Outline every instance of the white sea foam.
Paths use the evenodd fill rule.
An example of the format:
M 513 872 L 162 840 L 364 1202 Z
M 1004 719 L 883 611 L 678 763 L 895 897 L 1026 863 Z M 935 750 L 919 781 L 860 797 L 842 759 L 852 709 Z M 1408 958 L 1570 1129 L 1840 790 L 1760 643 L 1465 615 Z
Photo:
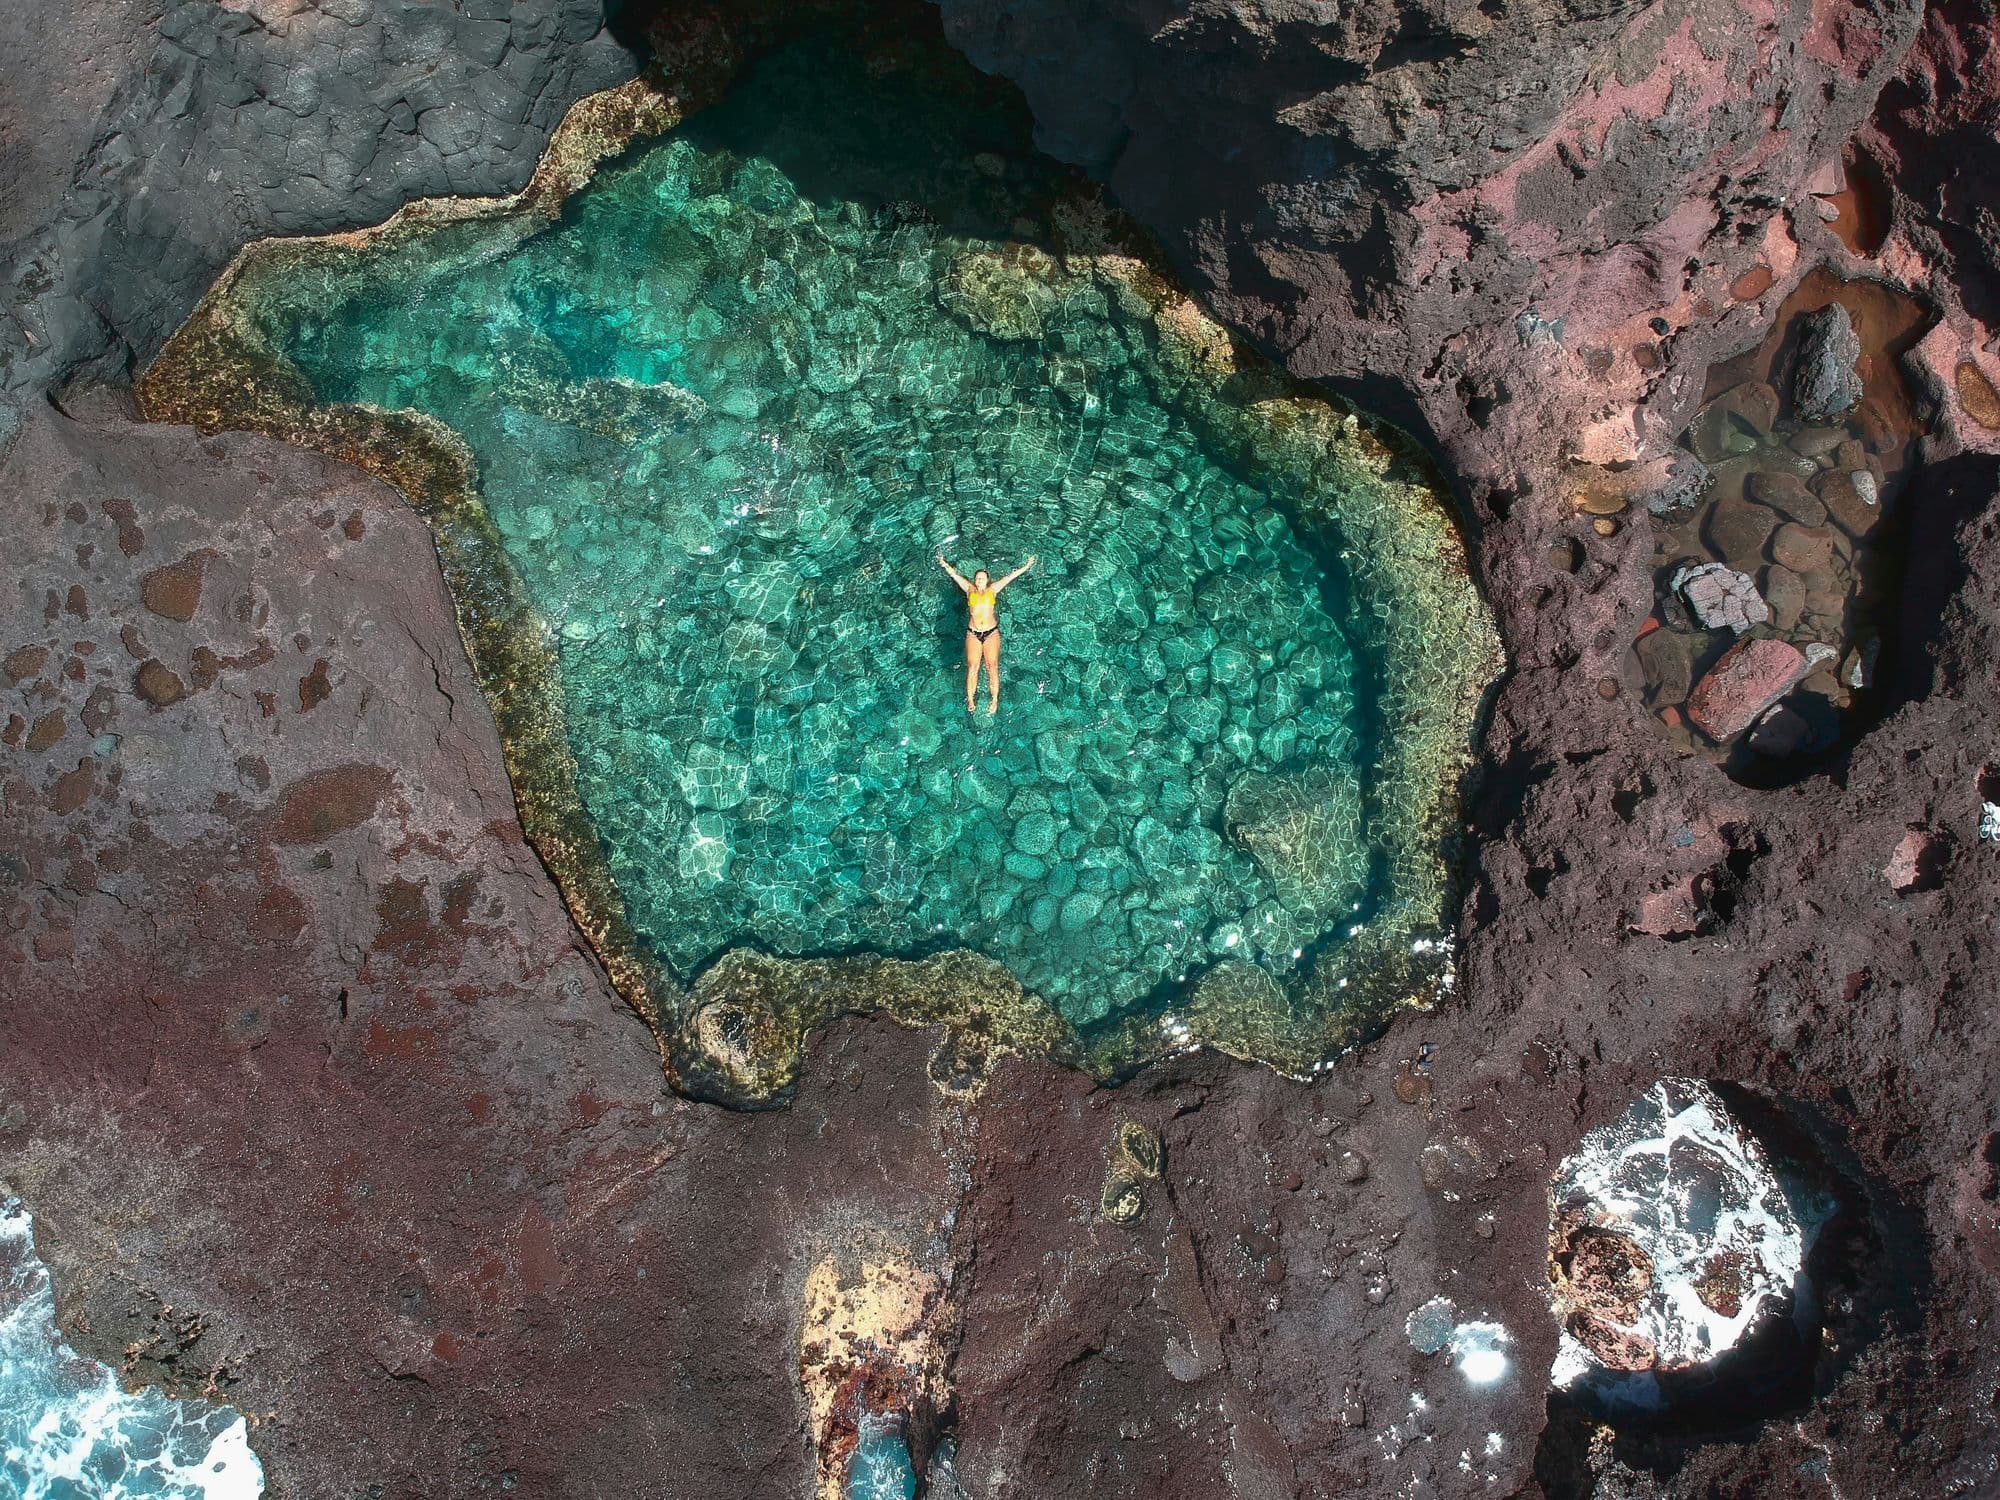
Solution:
M 1731 1115 L 1711 1089 L 1697 1079 L 1661 1079 L 1614 1123 L 1589 1134 L 1559 1171 L 1553 1191 L 1557 1204 L 1631 1236 L 1652 1260 L 1653 1280 L 1630 1327 L 1656 1347 L 1662 1368 L 1701 1364 L 1734 1347 L 1772 1307 L 1792 1291 L 1803 1262 L 1807 1235 L 1759 1143 Z M 1730 1316 L 1702 1301 L 1696 1285 L 1718 1261 L 1735 1266 L 1740 1297 L 1737 1311 Z M 1560 1387 L 1603 1368 L 1565 1329 L 1551 1379 Z
M 108 1367 L 83 1358 L 67 1345 L 57 1327 L 50 1273 L 34 1251 L 29 1214 L 16 1198 L 0 1199 L 0 1494 L 11 1500 L 254 1500 L 264 1491 L 261 1464 L 249 1448 L 246 1421 L 227 1406 L 171 1399 L 155 1389 L 127 1393 Z

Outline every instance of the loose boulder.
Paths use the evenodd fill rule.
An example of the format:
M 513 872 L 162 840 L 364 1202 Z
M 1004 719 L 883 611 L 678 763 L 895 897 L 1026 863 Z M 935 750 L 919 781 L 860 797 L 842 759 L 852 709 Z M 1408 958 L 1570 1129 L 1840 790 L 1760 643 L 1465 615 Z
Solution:
M 1753 625 L 1769 622 L 1771 611 L 1750 576 L 1717 562 L 1681 568 L 1672 579 L 1672 587 L 1684 600 L 1695 619 L 1708 629 L 1728 628 L 1741 635 Z
M 1744 731 L 1812 669 L 1807 654 L 1785 640 L 1754 638 L 1739 641 L 1725 653 L 1695 686 L 1687 702 L 1687 719 L 1712 741 L 1725 741 Z
M 1860 402 L 1864 385 L 1855 367 L 1862 350 L 1847 310 L 1836 302 L 1806 316 L 1793 390 L 1794 415 L 1803 423 L 1814 425 L 1837 422 Z

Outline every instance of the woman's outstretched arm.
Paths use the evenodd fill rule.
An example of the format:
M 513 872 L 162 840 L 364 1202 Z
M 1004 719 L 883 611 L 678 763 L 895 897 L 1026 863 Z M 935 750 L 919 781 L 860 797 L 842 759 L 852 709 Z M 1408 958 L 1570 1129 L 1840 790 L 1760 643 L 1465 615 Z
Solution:
M 937 555 L 937 561 L 962 591 L 969 591 L 971 586 L 968 580 L 955 569 L 945 558 L 940 549 Z
M 995 583 L 994 589 L 996 593 L 1006 587 L 1031 569 L 1037 563 L 1037 558 L 1032 554 L 1023 565 L 1004 576 Z

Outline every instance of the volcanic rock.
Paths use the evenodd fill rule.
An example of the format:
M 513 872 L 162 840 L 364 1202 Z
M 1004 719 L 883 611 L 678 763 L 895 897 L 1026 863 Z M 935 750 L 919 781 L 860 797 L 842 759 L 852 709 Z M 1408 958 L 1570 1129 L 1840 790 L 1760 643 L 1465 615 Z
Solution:
M 1777 528 L 1770 541 L 1770 555 L 1775 562 L 1803 575 L 1824 567 L 1833 555 L 1836 534 L 1828 527 L 1807 527 L 1794 522 L 1788 522 Z
M 1703 539 L 1727 563 L 1753 565 L 1762 560 L 1768 541 L 1785 518 L 1769 507 L 1746 500 L 1722 500 L 1715 503 L 1703 523 Z
M 296 451 L 179 431 L 78 432 L 38 395 L 56 371 L 141 362 L 245 238 L 374 221 L 412 195 L 517 185 L 564 98 L 632 70 L 591 4 L 242 4 L 15 9 L 3 226 L 20 268 L 0 330 L 0 382 L 32 393 L 10 488 L 144 518 L 97 535 L 93 665 L 152 656 L 112 613 L 141 607 L 119 551 L 157 563 L 233 532 L 276 540 L 285 563 L 262 570 L 280 632 L 334 621 L 337 670 L 370 687 L 293 724 L 295 669 L 240 677 L 242 713 L 198 713 L 220 694 L 136 718 L 167 732 L 105 756 L 9 754 L 0 894 L 63 890 L 66 840 L 107 857 L 71 900 L 19 897 L 0 931 L 5 1152 L 81 1344 L 193 1393 L 213 1365 L 285 1494 L 623 1493 L 641 1471 L 718 1500 L 810 1485 L 795 1295 L 831 1234 L 945 1223 L 965 1319 L 952 1379 L 966 1488 L 1152 1494 L 1522 1493 L 1566 1450 L 1537 1379 L 1435 1400 L 1408 1447 L 1409 1349 L 1383 1332 L 1439 1285 L 1508 1319 L 1523 1370 L 1547 1368 L 1557 1335 L 1543 1298 L 1549 1162 L 1667 1069 L 1795 1096 L 1872 1186 L 1855 1218 L 1893 1247 L 1894 1311 L 1861 1311 L 1810 1353 L 1813 1404 L 1714 1444 L 1678 1430 L 1658 1440 L 1687 1492 L 1981 1493 L 1995 1454 L 1990 1100 L 2000 1095 L 2000 1053 L 1972 1015 L 1997 862 L 1963 858 L 1951 903 L 1884 899 L 1884 853 L 1932 814 L 2000 829 L 1988 787 L 2000 566 L 1991 526 L 1942 520 L 1990 505 L 1992 465 L 1961 464 L 1911 600 L 1931 613 L 1907 697 L 1831 776 L 1752 796 L 1581 688 L 1630 640 L 1631 563 L 1595 596 L 1539 566 L 1559 494 L 1553 440 L 1586 405 L 1661 415 L 1744 330 L 1688 306 L 1755 258 L 1786 284 L 1829 243 L 1781 207 L 1859 125 L 1893 178 L 1898 232 L 1882 269 L 1996 325 L 1989 20 L 1982 7 L 1889 0 L 1819 26 L 1795 10 L 1553 2 L 1544 9 L 1203 5 L 1160 16 L 1133 1 L 943 0 L 945 22 L 981 62 L 1024 82 L 1043 144 L 1102 173 L 1230 322 L 1423 430 L 1464 490 L 1483 574 L 1518 668 L 1498 688 L 1471 807 L 1456 989 L 1303 1084 L 1206 1053 L 1107 1089 L 1043 1059 L 1010 1058 L 976 1107 L 946 1099 L 924 1074 L 939 1037 L 848 1017 L 819 1034 L 792 1110 L 739 1117 L 664 1095 L 652 1039 L 621 1010 L 520 833 L 498 745 L 457 641 L 424 531 L 396 497 Z M 1605 928 L 1606 908 L 1731 853 L 1756 861 L 1724 941 L 1677 965 Z M 1298 1275 L 1277 1296 L 1233 1249 L 1238 1228 L 1271 1212 L 1267 1169 L 1291 1121 L 1331 1118 L 1377 1168 L 1358 1183 L 1307 1159 L 1283 1238 Z M 267 839 L 268 789 L 353 757 L 396 769 L 380 813 L 317 845 Z M 1093 1214 L 1110 1102 L 1170 1138 L 1173 1211 L 1114 1228 Z M 1437 1126 L 1477 1141 L 1496 1170 L 1467 1203 L 1416 1178 L 1433 1111 L 1391 1103 L 1388 1079 L 1421 1038 L 1436 1044 Z M 77 582 L 67 521 L 18 504 L 0 563 L 33 570 L 0 649 L 44 641 L 43 589 Z M 296 504 L 332 490 L 368 511 L 368 541 L 332 564 Z M 135 1286 L 203 1322 L 196 1359 L 153 1361 Z M 530 106 L 510 145 L 483 62 L 504 31 L 497 70 Z M 1689 1270 L 1690 1305 L 1712 1307 L 1725 1282 L 1712 1252 Z M 473 150 L 447 119 L 471 99 L 490 128 Z M 313 169 L 381 142 L 354 181 Z M 321 85 L 334 109 L 274 120 Z M 606 1393 L 647 1420 L 604 1423 Z M 1023 1292 L 1063 1316 L 1022 1320 Z
M 1793 412 L 1803 423 L 1816 424 L 1833 422 L 1846 415 L 1863 398 L 1864 386 L 1856 367 L 1862 346 L 1846 308 L 1837 302 L 1805 316 L 1793 391 Z
M 1750 496 L 1757 501 L 1775 509 L 1791 519 L 1807 526 L 1823 525 L 1828 515 L 1825 504 L 1808 489 L 1804 480 L 1796 474 L 1782 471 L 1763 471 L 1751 476 L 1747 486 Z
M 1710 563 L 1683 569 L 1674 576 L 1671 586 L 1685 601 L 1697 621 L 1707 628 L 1728 628 L 1740 635 L 1754 625 L 1764 623 L 1771 618 L 1771 612 L 1751 577 L 1721 564 Z
M 1804 651 L 1786 641 L 1754 637 L 1737 642 L 1703 677 L 1687 699 L 1687 717 L 1693 725 L 1712 740 L 1721 742 L 1742 732 L 1811 670 Z
M 1688 431 L 1687 440 L 1698 457 L 1711 464 L 1754 449 L 1770 431 L 1777 417 L 1779 405 L 1778 395 L 1766 382 L 1747 382 L 1722 393 L 1701 409 Z

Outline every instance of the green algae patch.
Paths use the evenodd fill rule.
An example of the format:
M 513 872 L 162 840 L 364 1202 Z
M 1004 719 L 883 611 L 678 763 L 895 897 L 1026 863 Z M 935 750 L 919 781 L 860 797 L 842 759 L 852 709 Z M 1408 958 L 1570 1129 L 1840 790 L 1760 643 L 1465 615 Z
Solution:
M 1235 341 L 1163 273 L 1135 231 L 1026 145 L 1017 103 L 902 37 L 873 51 L 797 43 L 760 60 L 722 101 L 696 114 L 639 85 L 579 105 L 525 194 L 487 204 L 415 205 L 377 231 L 247 249 L 149 371 L 140 390 L 149 417 L 275 433 L 360 465 L 396 484 L 431 522 L 467 648 L 497 719 L 525 826 L 619 990 L 654 1028 L 677 1087 L 742 1105 L 782 1098 L 813 1028 L 848 1010 L 945 1028 L 931 1069 L 941 1087 L 973 1088 L 999 1054 L 1043 1052 L 1112 1077 L 1166 1051 L 1203 1044 L 1302 1073 L 1449 982 L 1449 855 L 1477 703 L 1500 658 L 1441 495 L 1422 457 L 1391 431 L 1298 386 Z M 963 713 L 963 603 L 931 559 L 941 547 L 965 570 L 1042 560 L 1002 601 L 1006 694 L 997 717 Z

